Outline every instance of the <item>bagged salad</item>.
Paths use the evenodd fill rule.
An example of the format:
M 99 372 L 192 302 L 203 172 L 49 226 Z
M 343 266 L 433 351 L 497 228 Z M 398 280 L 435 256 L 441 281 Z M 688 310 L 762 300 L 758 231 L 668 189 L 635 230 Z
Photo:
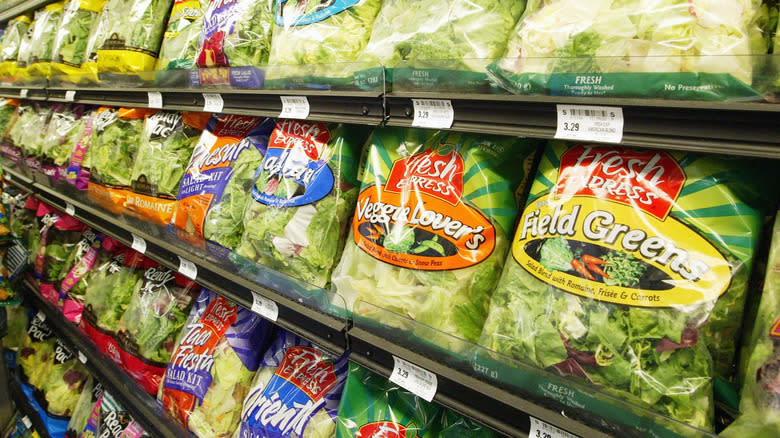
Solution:
M 184 113 L 161 111 L 147 117 L 144 123 L 143 137 L 136 153 L 130 179 L 133 193 L 126 196 L 124 208 L 148 220 L 165 225 L 169 223 L 173 216 L 180 183 L 194 148 L 209 118 L 208 114 L 204 113 L 184 112 Z
M 48 370 L 46 379 L 41 389 L 45 395 L 45 409 L 49 415 L 69 417 L 75 409 L 88 376 L 87 372 L 74 353 L 59 340 L 56 341 L 52 358 L 52 365 Z
M 52 361 L 56 339 L 53 331 L 45 321 L 45 315 L 41 312 L 39 312 L 29 319 L 25 341 L 18 355 L 18 363 L 23 373 L 25 383 L 39 389 L 42 389 L 53 363 Z
M 97 64 L 98 72 L 131 73 L 154 70 L 173 0 L 108 0 L 101 13 L 105 28 L 98 31 L 102 33 L 105 37 L 98 37 Z
M 24 38 L 31 23 L 31 18 L 27 15 L 20 15 L 10 20 L 9 20 L 3 33 L 2 42 L 2 46 L 0 49 L 0 77 L 11 78 L 15 77 L 15 73 L 19 49 Z
M 241 418 L 242 403 L 248 393 L 273 329 L 272 324 L 247 309 L 238 306 L 223 297 L 204 288 L 192 309 L 184 329 L 179 336 L 178 344 L 168 365 L 158 397 L 168 411 L 199 438 L 229 438 L 238 426 Z
M 0 98 L 0 133 L 4 133 L 8 131 L 13 125 L 16 120 L 16 115 L 15 117 L 16 110 L 20 103 L 19 99 L 14 99 Z
M 20 154 L 25 165 L 30 171 L 39 171 L 41 167 L 40 156 L 41 156 L 46 128 L 52 113 L 51 109 L 48 105 L 36 103 L 23 104 L 18 107 L 18 117 L 16 121 L 8 132 L 7 137 L 9 146 L 17 147 L 21 151 Z
M 465 88 L 472 82 L 486 83 L 486 67 L 492 60 L 504 54 L 508 37 L 525 8 L 525 0 L 439 0 L 424 2 L 411 2 L 407 0 L 384 0 L 374 24 L 370 39 L 357 60 L 377 65 L 394 67 L 401 62 L 409 62 L 404 66 L 431 70 L 425 75 L 404 73 L 403 79 L 411 80 L 413 85 L 424 87 L 444 87 Z M 393 82 L 401 79 L 397 70 L 394 75 Z M 454 75 L 445 71 L 458 70 L 463 72 Z
M 23 137 L 26 133 L 25 127 L 35 116 L 36 111 L 34 106 L 23 102 L 17 105 L 8 127 L 4 132 L 2 142 L 2 149 L 0 149 L 4 158 L 12 163 L 17 164 L 23 161 L 22 149 Z
M 733 362 L 755 247 L 764 218 L 760 208 L 768 203 L 756 178 L 763 177 L 757 163 L 691 154 L 648 151 L 552 141 L 546 149 L 525 209 L 519 220 L 510 257 L 496 289 L 480 343 L 491 350 L 567 376 L 578 376 L 613 394 L 693 426 L 707 430 L 713 426 L 713 377 L 728 379 Z
M 260 438 L 282 436 L 294 438 L 313 437 L 332 437 L 335 433 L 338 407 L 348 370 L 347 355 L 336 358 L 305 340 L 282 329 L 265 354 L 252 384 L 252 388 L 244 401 L 240 425 L 232 438 Z
M 41 164 L 43 173 L 53 179 L 58 180 L 66 178 L 67 168 L 73 152 L 81 137 L 86 122 L 83 115 L 89 115 L 89 108 L 84 105 L 77 105 L 71 106 L 54 103 L 52 107 L 52 114 L 44 134 L 41 150 L 42 160 Z
M 102 108 L 88 110 L 82 114 L 83 127 L 78 140 L 74 146 L 67 165 L 66 174 L 65 178 L 68 183 L 75 186 L 78 190 L 87 190 L 89 181 L 91 162 L 89 152 L 89 148 L 94 131 L 94 127 L 99 114 L 104 114 L 100 117 L 111 117 L 110 113 L 107 112 Z M 101 119 L 101 123 L 105 121 Z
M 237 248 L 243 232 L 244 209 L 248 201 L 252 178 L 266 151 L 269 136 L 276 124 L 272 119 L 218 114 L 211 117 L 194 150 L 179 188 L 174 223 L 180 229 L 215 242 L 229 249 Z
M 70 252 L 75 249 L 86 226 L 73 217 L 63 213 L 45 203 L 40 203 L 36 215 L 40 220 L 42 227 L 40 233 L 40 245 L 35 255 L 34 268 L 34 276 L 40 287 L 41 295 L 54 304 L 59 302 L 58 282 Z
M 359 184 L 357 178 L 361 148 L 369 134 L 369 129 L 347 125 L 310 122 L 290 119 L 279 121 L 270 137 L 266 154 L 256 171 L 251 189 L 251 196 L 243 220 L 245 230 L 236 253 L 247 259 L 299 278 L 319 287 L 324 287 L 330 282 L 330 274 L 342 248 L 357 197 Z
M 359 69 L 353 64 L 368 42 L 373 24 L 382 4 L 382 0 L 354 0 L 327 2 L 292 0 L 277 0 L 275 10 L 273 34 L 269 63 L 273 68 L 269 70 L 268 79 L 300 78 L 317 86 L 327 83 L 335 85 L 351 83 L 354 71 Z M 266 86 L 284 85 L 285 81 L 267 81 Z
M 369 141 L 361 189 L 344 253 L 331 278 L 337 293 L 344 297 L 350 310 L 357 300 L 364 301 L 473 342 L 478 339 L 487 313 L 491 294 L 500 274 L 509 245 L 509 237 L 517 211 L 516 192 L 521 190 L 528 176 L 536 147 L 536 143 L 516 138 L 411 129 L 388 128 L 375 130 Z M 380 313 L 361 310 L 366 317 L 384 319 Z M 449 340 L 444 338 L 430 342 L 448 344 Z
M 44 8 L 35 11 L 34 17 L 21 40 L 16 58 L 15 66 L 12 69 L 13 75 L 10 79 L 15 82 L 27 82 L 31 81 L 31 77 L 28 68 L 32 47 L 33 36 L 39 19 L 43 19 L 48 13 Z
M 408 391 L 394 384 L 384 377 L 373 373 L 354 363 L 350 363 L 348 376 L 339 407 L 336 434 L 336 438 L 387 436 L 430 438 L 436 437 L 442 408 L 435 404 L 427 402 Z
M 208 0 L 175 0 L 170 15 L 165 32 L 155 70 L 178 69 L 189 69 L 194 66 L 198 48 L 198 42 L 202 28 L 204 11 L 208 5 Z
M 97 24 L 99 15 L 104 5 L 107 0 L 70 0 L 65 4 L 59 27 L 54 38 L 54 45 L 52 53 L 52 75 L 62 74 L 72 83 L 81 83 L 83 71 L 80 67 L 87 61 L 89 53 L 88 48 L 91 32 Z
M 81 438 L 86 428 L 91 416 L 93 409 L 95 405 L 101 397 L 104 391 L 102 384 L 100 383 L 90 375 L 87 379 L 81 394 L 74 409 L 67 427 L 65 438 Z
M 143 285 L 133 293 L 128 306 L 118 323 L 117 338 L 123 365 L 128 374 L 136 380 L 148 393 L 156 395 L 168 362 L 174 349 L 176 340 L 183 327 L 192 307 L 200 291 L 200 286 L 180 274 L 160 266 L 155 266 L 145 269 Z
M 29 256 L 28 263 L 33 264 L 40 244 L 41 238 L 40 232 L 41 224 L 37 217 L 37 212 L 40 202 L 33 194 L 28 195 L 18 195 L 12 203 L 10 209 L 9 222 L 9 226 L 13 235 L 18 239 L 28 252 Z
M 529 0 L 524 14 L 511 34 L 503 57 L 490 67 L 495 79 L 506 89 L 519 94 L 547 94 L 577 96 L 640 97 L 709 100 L 760 96 L 751 86 L 755 60 L 750 55 L 764 55 L 768 51 L 759 23 L 769 12 L 759 1 L 728 0 L 691 2 L 679 0 L 660 2 L 641 0 L 584 2 L 576 0 Z
M 28 62 L 28 70 L 30 75 L 45 78 L 49 78 L 51 74 L 51 62 L 55 39 L 65 3 L 64 1 L 49 4 L 44 7 L 45 14 L 36 15 L 36 23 L 32 37 L 31 46 Z

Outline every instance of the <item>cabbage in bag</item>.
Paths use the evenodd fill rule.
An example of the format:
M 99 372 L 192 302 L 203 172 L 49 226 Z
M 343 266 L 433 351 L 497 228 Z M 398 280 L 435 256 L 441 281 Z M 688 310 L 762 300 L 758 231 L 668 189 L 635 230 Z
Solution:
M 757 167 L 739 161 L 691 154 L 647 151 L 553 141 L 546 148 L 526 207 L 519 220 L 510 257 L 496 289 L 480 343 L 491 350 L 567 376 L 581 377 L 612 393 L 698 428 L 713 427 L 712 377 L 728 378 L 734 357 L 754 250 L 762 225 L 760 190 L 751 186 Z
M 243 220 L 245 229 L 237 254 L 247 259 L 299 278 L 319 287 L 324 287 L 330 280 L 330 274 L 342 247 L 358 191 L 357 171 L 360 151 L 369 133 L 366 128 L 292 120 L 280 120 L 270 138 L 266 155 L 256 171 L 251 191 L 251 197 Z
M 493 288 L 498 279 L 509 244 L 509 236 L 517 210 L 515 193 L 527 178 L 535 148 L 534 143 L 516 138 L 396 128 L 376 129 L 369 141 L 361 190 L 343 256 L 331 279 L 337 292 L 345 298 L 349 308 L 359 299 L 473 342 L 479 338 Z

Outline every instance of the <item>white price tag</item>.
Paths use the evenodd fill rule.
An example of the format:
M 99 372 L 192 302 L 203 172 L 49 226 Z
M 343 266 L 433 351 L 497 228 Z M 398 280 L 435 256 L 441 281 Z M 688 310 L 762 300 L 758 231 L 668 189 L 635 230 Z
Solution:
M 253 301 L 251 310 L 256 313 L 265 318 L 273 322 L 277 321 L 278 315 L 278 308 L 277 304 L 273 301 L 262 296 L 256 292 L 252 292 L 253 297 Z
M 448 129 L 452 127 L 454 116 L 454 110 L 450 100 L 413 99 L 414 118 L 411 126 L 418 127 L 440 129 Z
M 67 202 L 66 203 L 66 207 L 65 211 L 67 215 L 73 216 L 75 213 L 75 208 L 71 203 Z
M 82 353 L 84 352 L 79 351 L 78 353 L 78 357 L 79 361 L 83 364 L 86 364 L 87 362 L 87 357 Z
M 437 379 L 436 375 L 416 365 L 395 356 L 393 356 L 394 362 L 394 368 L 389 380 L 408 390 L 429 402 L 432 401 L 437 390 Z
M 131 248 L 136 251 L 144 255 L 147 247 L 146 241 L 142 238 L 134 234 L 130 234 L 132 235 L 132 241 Z
M 36 317 L 42 321 L 45 321 L 46 317 L 45 313 L 41 310 L 40 309 L 37 313 Z
M 161 92 L 154 91 L 150 91 L 148 94 L 148 108 L 162 109 L 163 104 L 163 100 Z
M 197 277 L 197 266 L 192 262 L 179 256 L 180 263 L 179 265 L 178 272 L 188 278 L 194 281 Z
M 305 119 L 309 116 L 310 110 L 308 99 L 304 96 L 279 96 L 282 103 L 282 110 L 278 117 L 280 118 L 301 119 Z
M 588 106 L 578 105 L 557 105 L 557 127 L 555 138 L 560 139 L 603 142 L 604 143 L 618 143 L 622 141 L 624 121 L 621 107 Z
M 25 415 L 21 420 L 24 425 L 27 429 L 30 429 L 32 426 L 32 422 L 29 417 Z
M 20 98 L 24 99 L 28 97 L 29 90 L 27 89 L 21 89 L 19 95 Z
M 12 181 L 12 175 L 10 173 L 6 173 L 4 176 L 5 178 L 8 182 Z
M 531 427 L 529 434 L 529 438 L 579 438 L 578 436 L 565 431 L 533 417 L 530 417 Z
M 70 102 L 75 100 L 76 91 L 74 90 L 67 90 L 65 94 L 65 100 Z
M 221 95 L 213 93 L 203 93 L 204 103 L 203 112 L 221 112 L 223 109 L 224 103 Z

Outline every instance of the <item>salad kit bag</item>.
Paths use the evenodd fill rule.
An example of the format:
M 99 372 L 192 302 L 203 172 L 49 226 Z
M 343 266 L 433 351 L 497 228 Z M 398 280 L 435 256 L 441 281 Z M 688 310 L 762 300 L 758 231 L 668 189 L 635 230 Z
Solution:
M 336 438 L 347 438 L 381 436 L 432 438 L 436 437 L 442 408 L 435 404 L 427 402 L 408 391 L 392 383 L 384 377 L 373 373 L 356 364 L 350 363 L 348 376 L 339 407 L 336 434 Z
M 145 270 L 143 286 L 134 293 L 126 310 L 119 321 L 117 337 L 123 366 L 129 375 L 134 379 L 150 394 L 156 395 L 179 334 L 200 291 L 200 286 L 180 274 L 159 266 L 153 266 Z
M 87 190 L 90 177 L 90 172 L 91 162 L 88 148 L 94 133 L 95 124 L 98 119 L 98 115 L 106 111 L 106 107 L 102 107 L 97 109 L 92 109 L 85 111 L 82 115 L 83 127 L 78 140 L 74 146 L 68 162 L 66 172 L 65 180 L 79 190 Z M 107 117 L 110 115 L 105 113 L 102 117 Z
M 48 177 L 54 180 L 64 180 L 67 176 L 67 168 L 73 152 L 81 137 L 85 124 L 84 114 L 89 114 L 89 108 L 84 105 L 76 105 L 72 106 L 54 103 L 52 107 L 52 114 L 43 137 L 41 149 L 41 164 L 43 173 Z
M 720 435 L 727 438 L 748 437 L 761 438 L 770 438 L 780 434 L 780 360 L 780 220 L 775 219 L 771 246 L 763 289 L 751 338 L 743 351 L 748 357 L 741 394 L 740 407 L 740 416 Z
M 728 379 L 732 368 L 756 243 L 759 238 L 764 215 L 756 206 L 770 205 L 760 184 L 761 170 L 757 163 L 714 157 L 552 141 L 545 151 L 526 206 L 519 219 L 510 257 L 493 298 L 480 343 L 489 349 L 565 376 L 578 376 L 613 394 L 700 429 L 713 428 L 713 377 Z
M 268 57 L 271 46 L 271 35 L 274 18 L 275 0 L 241 0 L 230 2 L 214 1 L 209 2 L 203 17 L 203 29 L 199 39 L 196 57 L 197 66 L 206 69 L 200 71 L 197 80 L 197 85 L 229 84 L 242 87 L 259 88 L 263 86 L 265 73 L 260 67 L 268 63 Z
M 313 437 L 332 437 L 335 433 L 338 407 L 348 370 L 347 356 L 334 357 L 305 340 L 282 329 L 276 339 L 266 352 L 248 395 L 244 401 L 240 425 L 232 438 L 270 438 L 283 436 L 294 438 Z
M 199 237 L 203 237 L 230 249 L 237 248 L 243 232 L 244 210 L 249 198 L 250 189 L 255 170 L 261 162 L 266 151 L 269 136 L 276 124 L 272 119 L 218 114 L 211 117 L 194 150 L 179 188 L 174 223 L 177 227 Z
M 168 411 L 198 437 L 229 437 L 239 425 L 242 404 L 249 391 L 254 376 L 257 371 L 274 326 L 249 310 L 238 306 L 213 292 L 203 289 L 191 312 L 166 370 L 158 397 Z
M 761 99 L 760 93 L 751 87 L 757 58 L 748 55 L 765 55 L 768 49 L 758 22 L 766 20 L 768 9 L 762 2 L 734 0 L 685 2 L 681 1 L 655 3 L 640 1 L 624 2 L 608 1 L 584 2 L 577 0 L 535 0 L 528 2 L 524 15 L 510 35 L 505 53 L 490 68 L 494 78 L 504 88 L 516 94 L 544 94 L 589 97 L 593 96 L 709 100 L 744 98 Z
M 81 83 L 83 74 L 82 65 L 87 61 L 89 53 L 88 48 L 91 32 L 98 22 L 98 16 L 107 0 L 70 0 L 65 5 L 59 27 L 54 38 L 51 69 L 54 76 L 61 75 L 71 83 Z
M 32 35 L 31 46 L 28 63 L 28 72 L 30 76 L 39 77 L 47 80 L 51 75 L 51 64 L 55 38 L 63 11 L 65 5 L 65 1 L 48 4 L 44 8 L 45 13 L 40 15 L 36 14 L 36 24 Z
M 180 183 L 194 148 L 210 116 L 205 113 L 186 112 L 182 113 L 161 111 L 147 117 L 144 123 L 143 137 L 137 151 L 130 179 L 133 193 L 126 196 L 125 209 L 145 219 L 164 225 L 170 223 L 173 216 Z
M 102 36 L 98 37 L 97 50 L 97 67 L 99 72 L 132 73 L 154 70 L 171 8 L 174 0 L 108 0 L 101 13 L 104 29 L 100 29 Z
M 382 0 L 341 0 L 323 3 L 286 0 L 276 0 L 272 43 L 269 58 L 269 65 L 273 66 L 267 76 L 266 87 L 273 88 L 297 85 L 320 87 L 330 87 L 347 86 L 352 84 L 354 71 L 358 69 L 353 64 L 368 42 L 373 24 L 382 4 Z
M 34 259 L 34 277 L 39 284 L 41 295 L 54 304 L 59 302 L 58 282 L 69 254 L 77 245 L 86 226 L 74 218 L 44 203 L 40 203 L 36 214 L 40 219 L 42 226 L 40 236 L 40 244 Z
M 94 407 L 104 392 L 103 385 L 95 380 L 92 376 L 88 376 L 83 389 L 68 424 L 65 438 L 81 438 L 90 419 Z
M 111 357 L 114 362 L 121 366 L 123 364 L 117 340 L 119 321 L 129 306 L 133 295 L 139 292 L 143 284 L 143 274 L 146 269 L 156 264 L 137 252 L 125 247 L 118 251 L 112 259 L 96 268 L 89 275 L 84 301 L 84 307 L 80 327 L 96 344 L 100 349 Z
M 15 78 L 15 73 L 19 49 L 24 38 L 31 23 L 31 18 L 27 15 L 20 15 L 8 21 L 3 33 L 2 42 L 2 47 L 0 47 L 0 77 L 10 79 Z
M 188 69 L 194 67 L 198 49 L 198 41 L 200 37 L 203 24 L 203 17 L 204 11 L 208 5 L 208 0 L 175 0 L 173 5 L 165 32 L 156 66 L 157 71 L 165 70 Z
M 88 188 L 89 197 L 105 208 L 115 213 L 121 213 L 127 195 L 131 187 L 131 178 L 134 164 L 139 146 L 142 142 L 144 131 L 144 123 L 147 116 L 154 114 L 157 110 L 134 108 L 122 108 L 118 109 L 100 108 L 93 124 L 94 131 L 91 138 L 88 151 L 90 159 L 90 177 Z
M 244 258 L 306 281 L 319 287 L 325 287 L 344 243 L 350 218 L 357 198 L 359 184 L 357 178 L 361 148 L 369 134 L 368 128 L 294 120 L 279 120 L 269 140 L 266 154 L 256 171 L 243 223 L 245 228 L 237 254 Z
M 403 83 L 404 87 L 429 88 L 453 88 L 457 90 L 486 88 L 488 81 L 486 66 L 495 58 L 503 56 L 508 38 L 525 7 L 526 0 L 439 0 L 424 2 L 410 2 L 406 0 L 384 0 L 374 24 L 370 39 L 357 60 L 379 66 L 395 67 L 402 62 L 407 62 L 402 68 L 392 69 L 392 80 L 394 84 Z
M 501 272 L 517 210 L 516 192 L 521 191 L 530 171 L 537 143 L 516 138 L 411 129 L 387 128 L 375 130 L 368 143 L 361 189 L 344 253 L 331 278 L 337 293 L 344 297 L 350 310 L 357 300 L 365 301 L 445 332 L 473 342 L 478 339 L 487 313 L 491 294 Z M 377 319 L 383 323 L 397 325 L 403 318 L 384 321 L 386 313 L 368 312 L 360 316 Z M 450 338 L 443 336 L 428 340 L 450 349 Z

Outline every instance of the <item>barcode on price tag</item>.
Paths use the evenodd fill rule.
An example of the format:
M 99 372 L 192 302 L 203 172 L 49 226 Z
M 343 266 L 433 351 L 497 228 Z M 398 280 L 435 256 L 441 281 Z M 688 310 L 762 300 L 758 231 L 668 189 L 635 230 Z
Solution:
M 83 364 L 86 364 L 87 362 L 87 357 L 82 353 L 84 352 L 79 351 L 78 353 L 78 357 L 79 361 Z
M 565 431 L 533 417 L 530 417 L 531 426 L 529 438 L 579 438 L 578 436 Z
M 197 277 L 197 266 L 192 262 L 180 256 L 179 257 L 180 262 L 178 272 L 188 278 L 194 281 Z
M 161 92 L 154 91 L 150 91 L 148 94 L 148 108 L 162 109 L 163 104 L 163 100 Z
M 142 238 L 134 234 L 131 234 L 132 238 L 132 241 L 131 248 L 136 251 L 144 255 L 147 248 L 147 246 L 146 241 Z
M 65 211 L 67 215 L 73 216 L 75 213 L 75 208 L 71 203 L 67 202 L 66 203 L 66 207 Z
M 282 109 L 278 118 L 306 119 L 309 116 L 310 110 L 308 99 L 304 96 L 279 96 L 282 103 Z
M 30 429 L 32 426 L 32 422 L 29 417 L 25 415 L 21 420 L 24 426 L 28 429 Z
M 253 297 L 253 301 L 251 310 L 256 313 L 265 318 L 273 322 L 277 321 L 278 315 L 278 308 L 277 304 L 273 301 L 262 296 L 256 292 L 252 292 Z
M 74 90 L 67 90 L 65 94 L 65 100 L 68 101 L 74 101 L 75 99 L 76 91 Z
M 412 126 L 417 127 L 440 129 L 447 129 L 451 128 L 454 120 L 454 110 L 450 100 L 413 99 L 412 98 L 414 115 Z
M 28 97 L 29 90 L 27 89 L 21 89 L 19 94 L 20 98 L 24 98 L 23 99 Z
M 393 356 L 394 362 L 394 368 L 389 380 L 406 389 L 429 402 L 432 401 L 437 390 L 437 379 L 436 375 L 416 365 L 395 356 Z
M 624 122 L 622 108 L 618 107 L 588 106 L 576 105 L 557 105 L 557 127 L 555 138 L 559 139 L 589 141 L 608 143 L 618 143 L 622 141 Z
M 203 93 L 204 103 L 203 112 L 221 112 L 223 109 L 224 103 L 221 95 L 213 93 Z

